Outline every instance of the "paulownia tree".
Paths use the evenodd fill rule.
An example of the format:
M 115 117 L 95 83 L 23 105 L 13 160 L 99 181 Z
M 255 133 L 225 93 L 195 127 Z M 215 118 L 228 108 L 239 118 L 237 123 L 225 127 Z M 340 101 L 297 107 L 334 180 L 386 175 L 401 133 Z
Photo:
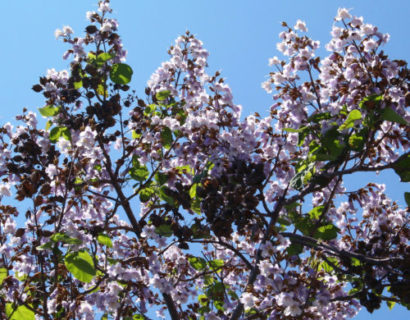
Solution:
M 14 128 L 9 122 L 0 129 L 0 254 L 0 318 L 5 319 L 149 319 L 161 317 L 176 319 L 341 319 L 353 317 L 363 305 L 370 313 L 385 302 L 391 307 L 395 302 L 410 307 L 409 211 L 386 196 L 384 185 L 367 182 L 357 190 L 343 184 L 343 177 L 361 172 L 379 172 L 392 168 L 403 181 L 410 181 L 408 72 L 405 61 L 389 59 L 380 48 L 389 38 L 373 26 L 339 8 L 328 49 L 329 55 L 322 60 L 314 55 L 320 44 L 303 34 L 308 30 L 301 20 L 292 28 L 285 23 L 278 49 L 287 57 L 286 62 L 275 57 L 269 61 L 274 70 L 262 87 L 273 94 L 274 103 L 267 118 L 257 114 L 241 119 L 241 108 L 233 103 L 231 91 L 218 72 L 212 76 L 206 73 L 208 53 L 194 36 L 188 33 L 178 38 L 169 51 L 170 57 L 150 78 L 143 97 L 138 97 L 129 86 L 133 71 L 125 62 L 126 52 L 117 33 L 118 22 L 110 17 L 109 1 L 100 1 L 99 12 L 88 12 L 84 38 L 75 37 L 69 26 L 55 32 L 70 46 L 64 57 L 71 60 L 69 71 L 49 70 L 32 89 L 45 95 L 45 104 L 38 112 L 48 120 L 45 128 L 38 124 L 35 113 L 26 111 L 16 119 L 22 122 Z M 406 203 L 410 202 L 410 193 L 405 193 Z

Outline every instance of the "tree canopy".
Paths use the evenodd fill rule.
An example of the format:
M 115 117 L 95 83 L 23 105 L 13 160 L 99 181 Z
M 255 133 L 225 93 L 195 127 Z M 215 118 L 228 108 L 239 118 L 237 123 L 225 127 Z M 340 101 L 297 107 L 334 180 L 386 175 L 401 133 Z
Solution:
M 157 69 L 147 83 L 144 96 L 137 96 L 130 86 L 134 70 L 127 63 L 116 20 L 112 18 L 109 0 L 99 1 L 99 12 L 87 12 L 88 25 L 82 37 L 76 36 L 68 25 L 54 33 L 70 46 L 63 57 L 71 62 L 69 70 L 49 70 L 32 89 L 44 95 L 45 103 L 38 113 L 48 120 L 44 129 L 35 112 L 25 110 L 17 118 L 19 125 L 5 124 L 0 131 L 0 319 L 151 319 L 157 318 L 184 319 L 343 319 L 355 317 L 361 306 L 372 312 L 386 302 L 392 308 L 396 302 L 410 309 L 409 207 L 403 208 L 385 194 L 385 186 L 366 180 L 359 189 L 353 189 L 343 180 L 346 176 L 392 169 L 403 182 L 410 182 L 408 64 L 402 60 L 392 60 L 380 49 L 389 37 L 343 8 L 338 10 L 324 59 L 315 55 L 320 43 L 308 38 L 306 24 L 299 19 L 293 27 L 285 23 L 277 47 L 286 60 L 273 57 L 268 61 L 273 70 L 262 86 L 275 100 L 266 118 L 257 114 L 241 117 L 241 107 L 233 102 L 232 92 L 219 72 L 207 74 L 207 53 L 201 41 L 188 32 L 178 38 L 169 50 L 170 58 Z M 410 206 L 410 193 L 405 192 L 405 202 Z M 25 217 L 24 225 L 17 224 L 17 217 Z

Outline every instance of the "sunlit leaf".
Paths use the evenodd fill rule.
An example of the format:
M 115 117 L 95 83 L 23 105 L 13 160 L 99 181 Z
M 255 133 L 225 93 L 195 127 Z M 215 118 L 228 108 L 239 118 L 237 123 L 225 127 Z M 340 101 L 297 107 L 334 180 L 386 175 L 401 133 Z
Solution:
M 60 108 L 59 106 L 47 105 L 47 106 L 40 108 L 39 109 L 40 114 L 45 117 L 51 117 L 56 115 L 60 112 Z
M 100 233 L 97 237 L 97 241 L 101 244 L 106 246 L 110 248 L 114 247 L 113 246 L 111 239 L 108 235 Z
M 82 282 L 90 283 L 96 274 L 96 269 L 92 258 L 88 252 L 84 250 L 80 251 L 67 253 L 64 260 L 65 265 L 70 272 L 72 273 L 75 278 Z
M 133 72 L 132 68 L 128 65 L 123 63 L 119 63 L 113 65 L 110 72 L 110 78 L 114 83 L 122 85 L 128 84 L 131 80 L 132 78 Z

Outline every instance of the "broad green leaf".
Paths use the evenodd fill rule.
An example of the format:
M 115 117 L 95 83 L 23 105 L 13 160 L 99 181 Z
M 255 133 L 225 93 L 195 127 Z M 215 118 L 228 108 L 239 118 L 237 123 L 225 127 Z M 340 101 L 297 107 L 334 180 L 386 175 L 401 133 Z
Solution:
M 354 134 L 350 136 L 348 142 L 349 146 L 354 150 L 360 151 L 363 147 L 364 143 L 364 139 L 362 136 L 355 134 Z
M 407 206 L 410 207 L 410 192 L 405 192 L 404 196 Z
M 34 320 L 35 316 L 34 312 L 27 308 L 27 307 L 23 305 L 16 307 L 18 308 L 14 307 L 11 303 L 7 303 L 6 306 L 6 314 L 8 318 L 9 316 L 8 320 Z
M 80 89 L 83 85 L 82 81 L 81 80 L 77 82 L 75 82 L 73 83 L 74 89 Z
M 351 258 L 351 260 L 352 266 L 356 266 L 357 267 L 361 266 L 361 263 L 359 259 L 355 258 Z
M 51 241 L 54 242 L 60 242 L 68 244 L 81 244 L 82 242 L 82 241 L 76 238 L 70 237 L 67 235 L 63 233 L 54 233 L 50 238 Z
M 209 302 L 209 297 L 208 299 L 207 295 L 203 294 L 199 294 L 201 295 L 198 295 L 198 300 L 201 306 L 208 306 Z
M 113 64 L 111 71 L 110 72 L 110 78 L 114 83 L 123 85 L 128 84 L 131 80 L 133 74 L 133 70 L 132 69 L 129 65 L 123 63 Z
M 144 320 L 145 319 L 142 315 L 138 314 L 134 315 L 133 314 L 132 320 Z
M 304 185 L 308 183 L 311 178 L 313 173 L 314 173 L 314 163 L 310 163 L 307 167 L 307 168 L 299 172 L 292 178 L 290 182 L 290 186 L 294 189 L 299 190 L 303 189 Z
M 405 154 L 398 158 L 399 159 L 394 162 L 392 166 L 395 171 L 400 177 L 402 182 L 409 182 L 410 180 L 410 154 Z
M 359 107 L 362 108 L 366 108 L 370 107 L 371 110 L 383 100 L 383 95 L 379 95 L 375 94 L 364 98 L 359 104 Z
M 90 52 L 88 54 L 88 61 L 91 62 L 95 61 L 96 59 L 96 55 L 94 53 Z
M 134 130 L 132 130 L 132 139 L 138 139 L 142 136 L 141 135 L 140 133 L 136 133 L 136 131 Z
M 88 252 L 84 250 L 76 252 L 71 252 L 66 254 L 64 261 L 67 268 L 73 275 L 77 279 L 82 282 L 90 283 L 96 274 L 96 269 L 92 258 Z
M 165 127 L 161 132 L 160 134 L 162 143 L 165 149 L 170 149 L 172 145 L 173 139 L 171 130 L 169 128 Z
M 36 249 L 40 251 L 45 250 L 50 250 L 54 248 L 54 243 L 52 242 L 48 242 L 46 243 L 45 243 L 42 245 L 36 247 Z
M 55 127 L 50 131 L 49 138 L 52 143 L 54 143 L 58 141 L 60 137 L 62 137 L 67 140 L 70 141 L 71 141 L 71 134 L 68 128 L 57 126 L 59 127 Z
M 105 52 L 98 55 L 95 61 L 98 67 L 100 67 L 105 64 L 104 63 L 108 61 L 114 57 L 114 55 L 110 53 Z
M 159 226 L 155 229 L 155 232 L 159 235 L 164 237 L 168 237 L 172 236 L 173 232 L 170 225 L 166 224 L 163 224 Z
M 298 255 L 303 252 L 303 246 L 297 243 L 292 243 L 287 249 L 287 253 L 291 256 Z
M 319 206 L 318 206 L 309 211 L 308 216 L 309 214 L 310 219 L 315 220 L 319 220 L 323 212 L 324 207 L 325 206 L 321 205 Z
M 318 269 L 319 271 L 323 270 L 328 273 L 330 273 L 335 269 L 325 261 L 323 261 L 319 264 Z
M 197 192 L 197 188 L 199 185 L 199 183 L 194 183 L 191 187 L 189 191 L 189 194 L 192 200 L 193 199 L 196 197 Z
M 164 90 L 166 91 L 163 91 L 156 93 L 156 99 L 161 101 L 165 100 L 170 96 L 171 92 L 168 90 Z
M 214 271 L 217 271 L 224 266 L 224 261 L 221 259 L 214 259 L 216 260 L 212 260 L 208 262 L 210 269 Z
M 173 207 L 176 207 L 177 203 L 175 199 L 168 195 L 167 192 L 168 188 L 166 186 L 162 186 L 159 190 L 159 195 L 160 199 L 164 200 L 165 201 L 170 205 Z
M 50 117 L 54 116 L 58 114 L 60 110 L 60 107 L 58 106 L 48 105 L 42 108 L 39 108 L 39 111 L 42 116 L 46 117 Z
M 221 296 L 222 298 L 225 290 L 225 288 L 224 284 L 218 281 L 211 284 L 206 291 L 206 294 L 213 300 L 220 300 Z
M 154 176 L 155 181 L 161 186 L 167 182 L 168 180 L 168 175 L 160 172 L 157 172 Z
M 97 237 L 97 241 L 101 244 L 106 246 L 110 248 L 114 247 L 113 246 L 111 239 L 108 235 L 100 233 Z
M 157 105 L 153 104 L 149 104 L 151 105 L 146 106 L 144 110 L 144 115 L 149 116 L 157 109 Z
M 340 131 L 342 131 L 346 129 L 354 127 L 355 121 L 362 119 L 362 115 L 360 111 L 356 109 L 354 110 L 353 110 L 348 114 L 347 118 L 343 124 L 337 129 Z
M 394 110 L 393 110 L 391 106 L 387 106 L 383 111 L 382 115 L 382 119 L 385 120 L 389 121 L 394 122 L 405 125 L 409 125 L 405 119 Z
M 150 198 L 154 195 L 155 191 L 153 188 L 143 188 L 139 193 L 140 201 L 144 203 L 150 200 Z
M 193 268 L 198 271 L 206 269 L 207 264 L 205 259 L 204 259 L 200 257 L 190 256 L 192 257 L 188 257 L 188 261 Z
M 146 166 L 145 165 L 141 165 L 137 157 L 133 157 L 133 158 L 132 162 L 133 166 L 129 172 L 132 178 L 138 181 L 144 181 L 148 178 L 149 174 L 149 172 Z
M 60 127 L 61 137 L 62 137 L 67 140 L 70 141 L 71 141 L 71 134 L 68 128 L 64 127 Z
M 224 307 L 224 303 L 225 305 L 224 301 L 220 300 L 214 300 L 213 303 L 216 309 L 220 311 L 224 311 L 225 310 Z
M 0 267 L 0 287 L 3 281 L 8 275 L 8 270 L 6 268 L 2 267 L 1 269 Z
M 337 227 L 331 224 L 330 224 L 319 227 L 314 234 L 314 238 L 325 240 L 331 240 L 337 238 L 337 233 L 339 230 Z

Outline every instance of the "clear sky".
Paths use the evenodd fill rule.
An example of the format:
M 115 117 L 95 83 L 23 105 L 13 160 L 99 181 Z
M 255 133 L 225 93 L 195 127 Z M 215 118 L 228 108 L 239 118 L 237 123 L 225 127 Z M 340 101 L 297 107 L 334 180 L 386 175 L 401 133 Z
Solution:
M 112 0 L 114 15 L 119 21 L 125 47 L 128 51 L 128 63 L 134 68 L 133 87 L 141 94 L 152 72 L 167 58 L 167 50 L 177 36 L 189 30 L 203 41 L 210 54 L 210 71 L 220 70 L 232 88 L 236 103 L 242 104 L 244 115 L 257 111 L 264 116 L 272 102 L 271 97 L 262 90 L 260 85 L 270 70 L 267 64 L 268 58 L 278 54 L 275 48 L 278 33 L 282 30 L 280 23 L 285 20 L 292 26 L 297 19 L 306 21 L 311 37 L 325 44 L 330 38 L 330 30 L 338 7 L 352 8 L 353 15 L 363 16 L 366 22 L 377 25 L 382 32 L 389 32 L 391 39 L 385 50 L 391 57 L 409 60 L 410 44 L 408 33 L 409 27 L 410 1 L 406 0 L 355 0 L 313 0 L 309 1 L 295 0 L 291 1 L 281 0 L 203 0 Z M 13 120 L 15 114 L 25 107 L 31 110 L 43 106 L 42 96 L 29 89 L 48 68 L 65 69 L 69 63 L 61 58 L 67 47 L 54 39 L 54 30 L 65 25 L 71 25 L 76 33 L 80 36 L 86 25 L 85 12 L 97 9 L 97 0 L 73 0 L 69 1 L 53 0 L 1 0 L 0 5 L 2 16 L 0 23 L 0 38 L 2 42 L 0 53 L 0 124 Z M 393 173 L 374 177 L 378 183 L 386 183 L 388 192 L 403 205 L 404 184 Z M 408 319 L 410 315 L 404 308 L 396 307 L 391 311 L 385 307 L 372 315 L 363 310 L 356 320 L 391 318 L 397 320 Z M 362 179 L 355 179 L 351 183 L 360 186 Z M 361 178 L 369 179 L 367 174 Z

